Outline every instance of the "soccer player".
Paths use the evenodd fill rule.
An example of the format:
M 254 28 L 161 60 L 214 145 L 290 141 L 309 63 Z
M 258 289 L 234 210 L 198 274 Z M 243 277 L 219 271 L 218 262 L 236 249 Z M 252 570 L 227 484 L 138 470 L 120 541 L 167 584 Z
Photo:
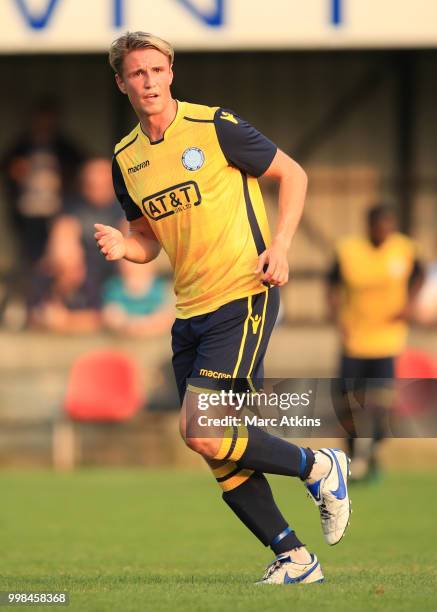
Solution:
M 276 556 L 260 582 L 267 583 L 309 583 L 323 581 L 323 574 L 316 556 L 309 553 L 278 509 L 264 473 L 280 474 L 300 478 L 318 506 L 324 535 L 328 544 L 336 544 L 342 537 L 349 521 L 350 508 L 347 491 L 348 459 L 342 451 L 335 449 L 313 450 L 296 446 L 255 427 L 233 427 L 218 438 L 191 436 L 186 424 L 188 404 L 200 388 L 187 385 L 187 378 L 201 379 L 201 390 L 213 388 L 217 378 L 247 379 L 248 383 L 263 376 L 263 360 L 278 310 L 279 288 L 288 281 L 287 251 L 299 221 L 304 203 L 307 179 L 301 167 L 243 119 L 230 110 L 178 101 L 172 98 L 170 88 L 173 78 L 173 48 L 162 39 L 142 32 L 124 34 L 112 44 L 109 56 L 118 87 L 128 98 L 139 120 L 138 126 L 115 147 L 113 173 L 115 191 L 130 223 L 130 231 L 127 237 L 113 227 L 97 224 L 95 237 L 102 252 L 110 262 L 123 258 L 143 264 L 154 259 L 162 247 L 168 255 L 174 271 L 177 317 L 172 329 L 173 365 L 182 405 L 181 432 L 188 446 L 207 460 L 223 493 L 223 499 L 239 518 L 265 546 L 270 546 Z M 257 177 L 264 175 L 279 181 L 279 220 L 272 240 Z
M 423 268 L 417 257 L 415 245 L 411 239 L 397 231 L 397 219 L 394 211 L 389 205 L 379 204 L 369 209 L 367 216 L 367 236 L 347 236 L 337 243 L 336 256 L 328 276 L 328 304 L 339 329 L 342 344 L 339 376 L 343 379 L 355 379 L 353 384 L 355 397 L 360 398 L 365 384 L 367 391 L 367 423 L 362 424 L 368 429 L 366 435 L 356 429 L 346 393 L 343 406 L 336 404 L 338 416 L 350 433 L 349 448 L 352 459 L 351 469 L 353 480 L 370 479 L 377 475 L 376 447 L 384 436 L 384 415 L 390 406 L 391 396 L 384 382 L 371 379 L 392 379 L 395 375 L 395 359 L 404 349 L 415 298 L 423 282 Z M 349 383 L 345 381 L 344 391 Z

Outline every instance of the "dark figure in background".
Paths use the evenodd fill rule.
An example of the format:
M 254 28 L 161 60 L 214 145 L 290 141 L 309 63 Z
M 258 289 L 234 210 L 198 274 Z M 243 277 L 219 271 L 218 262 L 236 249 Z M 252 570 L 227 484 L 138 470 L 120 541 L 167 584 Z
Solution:
M 78 195 L 67 203 L 65 211 L 54 223 L 50 238 L 51 249 L 56 259 L 62 259 L 64 253 L 81 252 L 87 272 L 87 277 L 100 294 L 104 283 L 113 272 L 111 264 L 101 257 L 95 246 L 94 231 L 94 223 L 102 219 L 104 224 L 120 227 L 123 217 L 113 189 L 111 160 L 104 158 L 93 158 L 85 162 L 80 170 Z
M 59 333 L 83 333 L 95 331 L 100 327 L 101 321 L 102 292 L 103 284 L 113 270 L 109 262 L 101 258 L 95 248 L 94 225 L 97 219 L 104 219 L 107 224 L 119 225 L 121 221 L 120 206 L 116 203 L 112 182 L 111 160 L 100 158 L 94 158 L 85 162 L 80 170 L 78 195 L 66 204 L 65 212 L 57 217 L 50 232 L 44 256 L 35 268 L 28 296 L 29 322 L 31 326 Z
M 29 268 L 39 261 L 45 249 L 51 224 L 55 216 L 61 212 L 65 194 L 72 190 L 76 172 L 82 159 L 82 154 L 60 131 L 60 110 L 58 102 L 50 97 L 39 101 L 31 114 L 30 124 L 26 128 L 23 134 L 18 140 L 6 153 L 1 164 L 6 178 L 5 184 L 11 215 L 11 221 L 18 239 L 20 267 L 24 276 L 28 276 Z
M 69 335 L 91 333 L 96 331 L 100 328 L 101 320 L 100 308 L 101 302 L 100 294 L 89 278 L 82 252 L 73 250 L 69 251 L 70 246 L 66 244 L 65 257 L 60 258 L 49 248 L 44 259 L 44 265 L 38 267 L 31 279 L 28 300 L 28 321 L 31 328 Z
M 350 452 L 352 456 L 351 473 L 353 478 L 358 480 L 375 475 L 377 471 L 375 451 L 377 444 L 384 436 L 384 416 L 391 400 L 390 385 L 363 379 L 393 379 L 395 359 L 403 350 L 406 343 L 409 323 L 412 317 L 414 301 L 423 281 L 423 268 L 417 257 L 415 245 L 411 239 L 397 231 L 397 220 L 394 210 L 386 205 L 379 205 L 369 209 L 367 221 L 367 235 L 346 237 L 337 244 L 335 260 L 328 276 L 328 304 L 333 318 L 336 322 L 340 333 L 342 355 L 338 375 L 343 379 L 356 379 L 342 383 L 343 401 L 336 405 L 337 414 L 349 435 Z M 350 405 L 350 383 L 355 398 L 362 406 L 365 401 L 366 413 L 366 422 L 359 424 L 353 417 Z

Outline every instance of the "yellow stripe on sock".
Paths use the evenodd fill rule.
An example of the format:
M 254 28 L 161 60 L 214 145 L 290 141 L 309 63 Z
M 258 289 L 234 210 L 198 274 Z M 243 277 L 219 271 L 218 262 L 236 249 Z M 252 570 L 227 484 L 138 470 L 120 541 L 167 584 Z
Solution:
M 237 467 L 236 463 L 232 462 L 227 462 L 227 463 L 212 470 L 215 477 L 217 478 L 221 478 L 226 476 L 236 469 Z
M 219 460 L 223 460 L 228 453 L 231 447 L 233 436 L 233 428 L 228 426 L 225 430 L 224 434 L 218 453 L 214 457 L 214 459 Z
M 253 470 L 243 469 L 232 477 L 222 482 L 218 483 L 224 492 L 230 491 L 240 486 L 250 478 L 254 472 Z

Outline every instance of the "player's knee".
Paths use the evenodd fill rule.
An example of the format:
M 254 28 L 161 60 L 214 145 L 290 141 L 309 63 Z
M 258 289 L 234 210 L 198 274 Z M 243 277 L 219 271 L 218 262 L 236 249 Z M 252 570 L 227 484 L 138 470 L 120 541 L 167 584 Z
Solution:
M 190 449 L 199 454 L 205 457 L 210 458 L 214 458 L 217 453 L 217 443 L 215 439 L 211 438 L 197 438 L 185 437 L 184 439 L 185 443 Z

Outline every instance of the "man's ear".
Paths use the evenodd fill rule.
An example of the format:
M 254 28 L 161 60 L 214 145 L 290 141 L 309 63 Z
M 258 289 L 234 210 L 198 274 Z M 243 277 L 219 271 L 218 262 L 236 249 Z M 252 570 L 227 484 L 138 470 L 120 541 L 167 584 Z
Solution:
M 127 94 L 126 88 L 123 80 L 117 72 L 115 75 L 115 79 L 118 87 L 123 94 Z
M 170 84 L 169 82 L 170 86 L 172 84 L 174 75 L 173 70 L 173 65 L 171 65 L 170 68 L 169 73 L 170 71 Z

